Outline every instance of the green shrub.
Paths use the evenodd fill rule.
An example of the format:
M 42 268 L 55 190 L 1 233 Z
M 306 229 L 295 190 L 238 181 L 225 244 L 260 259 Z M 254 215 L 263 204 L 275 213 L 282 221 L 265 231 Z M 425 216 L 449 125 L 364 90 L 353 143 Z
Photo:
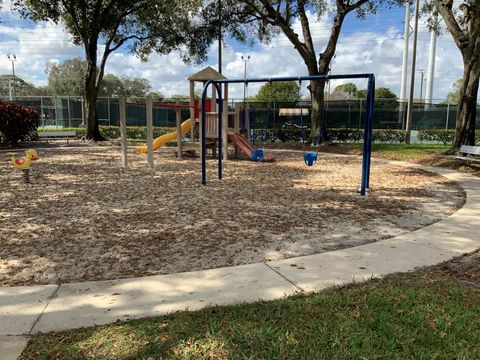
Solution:
M 64 128 L 39 128 L 37 129 L 37 133 L 42 132 L 49 131 L 47 132 L 58 131 L 75 131 L 77 136 L 77 139 L 79 139 L 83 138 L 86 134 L 86 129 L 84 128 L 70 127 L 66 127 Z
M 364 134 L 364 130 L 362 129 L 340 128 L 342 129 L 327 129 L 327 137 L 329 141 L 334 143 L 351 142 L 359 143 L 363 141 Z M 266 133 L 266 142 L 274 142 L 278 141 L 283 142 L 301 142 L 302 138 L 302 131 L 300 128 L 292 127 L 293 128 L 268 129 Z M 402 130 L 390 129 L 374 129 L 372 132 L 372 139 L 374 142 L 389 143 L 403 143 L 407 132 Z M 255 141 L 260 142 L 264 142 L 265 130 L 261 129 L 254 129 Z M 305 129 L 304 136 L 305 141 L 308 142 L 310 135 L 310 129 Z
M 120 138 L 120 128 L 116 126 L 100 126 L 99 130 L 102 136 L 107 140 L 115 140 Z M 134 140 L 146 140 L 146 127 L 130 126 L 132 127 L 127 127 L 127 139 Z M 153 127 L 153 137 L 155 138 L 164 134 L 176 131 L 176 128 L 170 127 Z M 86 134 L 86 128 L 62 128 L 57 131 L 65 131 L 69 130 L 76 131 L 78 139 L 83 138 Z M 55 129 L 38 129 L 39 132 L 44 131 L 55 131 Z
M 451 129 L 421 129 L 418 133 L 418 140 L 422 142 L 426 141 L 431 142 L 440 142 L 444 144 L 452 144 L 454 139 L 455 130 Z
M 359 143 L 363 141 L 364 129 L 348 128 L 333 128 L 327 130 L 327 136 L 330 142 L 336 143 L 349 142 Z M 301 142 L 302 136 L 302 129 L 295 127 L 287 128 L 267 129 L 265 142 Z M 445 144 L 452 144 L 455 132 L 453 129 L 421 129 L 418 133 L 418 140 L 422 142 L 437 142 Z M 374 129 L 372 132 L 373 138 L 373 142 L 382 143 L 403 143 L 406 135 L 405 130 L 391 129 Z M 127 138 L 131 140 L 142 140 L 146 141 L 146 127 L 130 126 L 127 129 Z M 100 132 L 105 139 L 110 140 L 115 140 L 120 138 L 120 128 L 116 126 L 100 126 Z M 154 138 L 169 133 L 176 131 L 176 127 L 154 127 L 153 132 Z M 265 129 L 255 129 L 254 134 L 255 142 L 259 143 L 264 142 Z M 62 128 L 61 130 L 75 130 L 78 138 L 83 138 L 86 134 L 86 128 Z M 476 144 L 480 144 L 480 130 L 475 131 Z M 305 140 L 307 143 L 310 135 L 310 129 L 306 128 L 304 135 Z M 29 132 L 23 139 L 30 139 L 35 138 L 34 133 Z M 0 141 L 5 142 L 4 137 L 0 129 Z M 38 129 L 38 131 L 55 131 L 51 129 Z M 198 126 L 195 129 L 195 135 L 198 139 Z M 0 120 L 4 117 L 2 113 Z M 2 105 L 0 101 L 0 110 Z
M 21 140 L 29 140 L 34 136 L 34 132 L 38 125 L 39 116 L 35 109 L 18 104 L 0 101 L 0 142 L 6 144 L 14 144 Z
M 373 135 L 373 142 L 386 143 L 403 143 L 405 139 L 406 135 L 406 131 L 402 130 L 394 129 L 375 129 L 372 131 Z
M 439 142 L 445 145 L 453 143 L 455 134 L 455 129 L 421 129 L 418 133 L 418 139 L 422 142 L 426 141 L 431 142 Z M 475 143 L 480 145 L 480 130 L 475 130 Z
M 342 129 L 327 129 L 327 137 L 330 142 L 338 143 L 341 142 L 359 142 L 363 140 L 364 130 L 359 129 L 340 128 Z

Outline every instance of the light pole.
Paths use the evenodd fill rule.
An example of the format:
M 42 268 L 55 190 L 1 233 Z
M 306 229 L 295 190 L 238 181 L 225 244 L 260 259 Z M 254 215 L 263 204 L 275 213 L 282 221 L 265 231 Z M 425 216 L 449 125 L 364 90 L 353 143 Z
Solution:
M 419 72 L 421 72 L 420 90 L 419 104 L 421 107 L 423 95 L 423 84 L 426 79 L 424 77 L 424 70 L 419 70 Z
M 12 65 L 13 83 L 13 97 L 17 96 L 16 95 L 15 82 L 15 68 L 14 64 L 16 60 L 16 56 L 14 53 L 11 57 L 8 53 L 7 55 L 8 59 L 10 60 Z
M 406 132 L 405 144 L 410 144 L 413 110 L 413 96 L 415 81 L 415 74 L 416 58 L 417 46 L 418 30 L 419 8 L 419 0 L 416 0 L 415 10 L 415 14 L 414 16 L 415 20 L 414 25 L 414 31 L 412 60 L 411 71 L 410 88 L 410 92 L 407 107 Z
M 247 62 L 249 61 L 250 57 L 250 55 L 249 55 L 245 57 L 243 56 L 241 56 L 241 58 L 244 63 L 244 80 L 246 80 L 247 76 Z M 244 102 L 245 104 L 246 94 L 247 85 L 245 81 L 244 83 Z

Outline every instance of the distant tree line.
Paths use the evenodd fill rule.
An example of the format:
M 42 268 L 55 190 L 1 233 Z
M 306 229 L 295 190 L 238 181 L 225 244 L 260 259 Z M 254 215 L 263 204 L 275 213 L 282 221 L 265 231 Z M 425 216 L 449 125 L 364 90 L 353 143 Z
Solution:
M 85 96 L 85 89 L 83 84 L 87 63 L 79 58 L 76 58 L 67 60 L 60 64 L 52 62 L 48 63 L 45 70 L 48 75 L 48 84 L 45 86 L 36 86 L 17 76 L 13 80 L 13 75 L 0 75 L 0 95 L 3 97 L 8 97 L 15 87 L 15 96 Z M 104 97 L 117 97 L 121 95 L 132 98 L 137 97 L 144 97 L 148 95 L 153 97 L 154 101 L 163 101 L 164 95 L 159 91 L 153 91 L 150 83 L 148 79 L 138 77 L 134 78 L 126 76 L 118 77 L 112 74 L 106 74 L 101 81 L 99 92 L 99 96 Z

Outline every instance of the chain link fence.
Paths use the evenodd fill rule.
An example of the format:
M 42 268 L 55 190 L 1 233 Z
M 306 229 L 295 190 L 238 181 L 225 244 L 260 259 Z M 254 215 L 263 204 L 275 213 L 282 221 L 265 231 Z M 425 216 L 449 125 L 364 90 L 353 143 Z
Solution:
M 57 97 L 34 96 L 30 97 L 17 97 L 14 102 L 35 108 L 40 115 L 40 127 L 65 128 L 84 126 L 83 100 L 78 97 Z M 264 128 L 272 129 L 281 128 L 287 124 L 301 126 L 302 121 L 307 126 L 310 122 L 310 114 L 304 114 L 302 119 L 299 115 L 285 116 L 280 116 L 280 108 L 310 108 L 310 101 L 290 102 L 250 102 L 245 104 L 249 109 L 252 126 L 257 129 Z M 325 101 L 324 114 L 328 128 L 363 128 L 365 117 L 365 99 L 360 99 Z M 415 104 L 413 107 L 412 130 L 429 129 L 454 129 L 457 109 L 456 104 Z M 407 107 L 405 103 L 401 103 L 394 99 L 375 99 L 374 129 L 405 129 Z M 119 126 L 119 98 L 99 98 L 97 102 L 97 114 L 100 125 Z M 135 99 L 135 101 L 129 100 L 127 106 L 127 126 L 145 126 L 146 122 L 145 99 Z M 154 126 L 165 127 L 176 127 L 176 115 L 174 109 L 159 108 L 153 107 L 153 118 Z M 232 112 L 236 103 L 244 103 L 242 99 L 230 99 L 229 107 Z M 182 120 L 190 117 L 189 109 L 182 109 Z M 477 128 L 480 128 L 480 106 L 477 111 Z M 176 103 L 164 99 L 164 103 Z

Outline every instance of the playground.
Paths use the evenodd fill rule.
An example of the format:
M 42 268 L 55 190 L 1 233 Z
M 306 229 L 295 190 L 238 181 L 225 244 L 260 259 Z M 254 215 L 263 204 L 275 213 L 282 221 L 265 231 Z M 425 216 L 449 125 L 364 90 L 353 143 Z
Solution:
M 22 183 L 20 173 L 11 168 L 9 160 L 13 153 L 1 153 L 0 171 L 3 190 L 0 198 L 1 240 L 0 286 L 9 286 L 124 278 L 156 274 L 166 274 L 269 261 L 325 252 L 377 241 L 415 230 L 448 217 L 465 203 L 465 194 L 459 186 L 443 177 L 419 170 L 402 168 L 377 161 L 372 162 L 371 191 L 363 199 L 357 192 L 361 170 L 361 159 L 354 156 L 335 156 L 319 153 L 319 160 L 314 167 L 305 166 L 301 152 L 275 152 L 276 162 L 271 163 L 236 160 L 225 162 L 222 182 L 211 178 L 207 186 L 200 186 L 200 159 L 177 160 L 174 148 L 164 148 L 154 153 L 155 171 L 148 169 L 146 157 L 129 147 L 129 167 L 121 167 L 121 151 L 112 147 L 67 147 L 38 150 L 40 159 L 32 167 L 29 184 Z M 215 174 L 216 161 L 208 161 L 206 171 Z
M 147 145 L 127 147 L 127 102 L 125 97 L 119 97 L 120 146 L 74 146 L 38 148 L 26 151 L 23 159 L 14 152 L 1 152 L 0 176 L 4 189 L 0 197 L 1 240 L 0 259 L 0 286 L 47 284 L 116 279 L 159 274 L 168 274 L 273 261 L 343 249 L 386 239 L 410 232 L 448 217 L 465 204 L 465 193 L 458 184 L 436 174 L 377 161 L 371 162 L 374 76 L 367 74 L 329 76 L 333 78 L 357 77 L 369 79 L 362 157 L 289 150 L 271 152 L 255 146 L 247 136 L 252 130 L 248 112 L 239 104 L 228 106 L 228 85 L 242 80 L 229 80 L 209 67 L 189 77 L 190 104 L 154 104 L 148 96 L 145 103 L 133 103 L 145 112 Z M 165 108 L 175 112 L 176 130 L 153 138 L 153 108 Z M 194 100 L 195 82 L 203 83 L 202 101 Z M 212 85 L 211 99 L 207 101 L 208 84 Z M 176 142 L 176 147 L 166 147 L 170 142 Z M 273 79 L 258 79 L 253 81 L 269 81 Z

